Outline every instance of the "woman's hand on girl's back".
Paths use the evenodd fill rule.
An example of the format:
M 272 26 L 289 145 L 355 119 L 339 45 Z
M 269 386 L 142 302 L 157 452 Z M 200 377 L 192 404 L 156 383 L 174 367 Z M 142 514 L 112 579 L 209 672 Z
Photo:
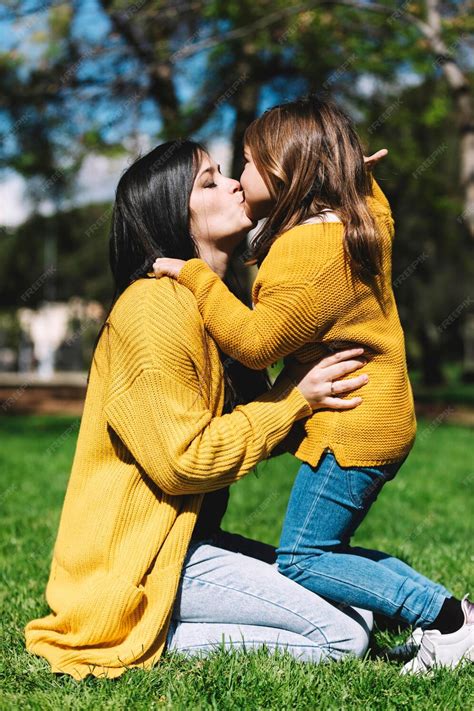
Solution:
M 186 263 L 184 260 L 169 258 L 157 258 L 153 264 L 153 269 L 156 278 L 167 276 L 176 279 L 178 279 L 181 270 Z
M 284 369 L 283 373 L 289 376 L 314 410 L 323 408 L 337 410 L 350 410 L 362 404 L 362 398 L 358 396 L 344 400 L 340 396 L 354 391 L 367 384 L 369 377 L 364 373 L 349 379 L 339 380 L 345 376 L 358 370 L 366 365 L 367 360 L 363 357 L 364 351 L 363 347 L 346 350 L 324 358 L 317 363 L 304 364 L 293 362 Z

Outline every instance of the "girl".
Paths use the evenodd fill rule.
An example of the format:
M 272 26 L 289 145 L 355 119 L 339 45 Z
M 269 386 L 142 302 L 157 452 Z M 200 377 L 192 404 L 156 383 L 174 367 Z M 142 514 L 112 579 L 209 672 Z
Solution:
M 303 364 L 340 344 L 355 343 L 365 348 L 370 385 L 365 387 L 364 406 L 345 413 L 321 410 L 293 428 L 290 449 L 303 462 L 296 479 L 286 513 L 278 554 L 279 571 L 311 590 L 344 605 L 354 605 L 399 619 L 424 630 L 419 653 L 406 669 L 420 672 L 436 664 L 455 665 L 465 656 L 474 656 L 474 604 L 453 598 L 446 589 L 429 581 L 404 563 L 380 552 L 351 547 L 349 541 L 385 483 L 394 477 L 413 445 L 416 427 L 412 393 L 407 373 L 403 334 L 391 286 L 391 249 L 394 230 L 388 201 L 366 170 L 360 142 L 348 117 L 335 106 L 314 96 L 272 108 L 248 127 L 245 137 L 245 167 L 241 180 L 249 216 L 255 220 L 269 216 L 252 245 L 259 272 L 253 288 L 254 309 L 248 309 L 231 294 L 215 273 L 203 261 L 156 260 L 155 275 L 171 275 L 194 293 L 206 327 L 225 353 L 251 368 L 261 369 L 290 354 Z M 208 188 L 216 186 L 210 177 Z

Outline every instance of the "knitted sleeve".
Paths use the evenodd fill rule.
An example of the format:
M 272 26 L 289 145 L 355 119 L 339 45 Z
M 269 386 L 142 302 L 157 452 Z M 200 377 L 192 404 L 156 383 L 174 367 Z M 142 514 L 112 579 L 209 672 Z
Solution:
M 394 222 L 389 201 L 372 175 L 372 195 L 369 199 L 369 204 L 376 221 L 383 231 L 387 232 L 392 241 L 394 237 Z
M 173 495 L 193 494 L 213 491 L 231 484 L 244 476 L 286 436 L 295 421 L 311 414 L 312 410 L 305 398 L 284 374 L 271 389 L 249 404 L 238 406 L 230 414 L 214 417 L 198 390 L 165 370 L 150 368 L 142 371 L 125 391 L 108 402 L 105 409 L 107 420 L 140 466 L 164 492 Z
M 374 200 L 390 212 L 391 211 L 390 204 L 387 198 L 383 192 L 381 188 L 375 179 L 372 174 L 372 196 Z
M 214 271 L 201 259 L 192 259 L 187 261 L 180 273 L 178 281 L 193 292 L 206 328 L 224 352 L 250 368 L 257 370 L 267 367 L 279 359 L 293 352 L 313 339 L 317 329 L 316 319 L 318 298 L 314 284 L 304 280 L 304 275 L 296 274 L 298 266 L 291 257 L 291 251 L 271 251 L 265 260 L 273 264 L 267 270 L 268 277 L 263 280 L 258 293 L 258 302 L 253 309 L 249 308 L 233 295 Z

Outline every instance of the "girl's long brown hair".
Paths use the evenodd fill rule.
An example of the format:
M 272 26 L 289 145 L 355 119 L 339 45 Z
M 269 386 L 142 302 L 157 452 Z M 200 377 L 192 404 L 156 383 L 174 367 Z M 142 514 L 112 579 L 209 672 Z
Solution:
M 250 124 L 245 133 L 244 144 L 251 152 L 252 158 L 268 189 L 274 204 L 271 214 L 252 242 L 253 259 L 250 263 L 260 263 L 277 237 L 326 208 L 333 210 L 344 224 L 344 249 L 353 274 L 366 281 L 379 292 L 378 276 L 382 273 L 382 247 L 374 220 L 365 201 L 371 193 L 371 180 L 364 163 L 363 150 L 351 120 L 343 111 L 332 103 L 317 96 L 310 96 L 271 108 Z

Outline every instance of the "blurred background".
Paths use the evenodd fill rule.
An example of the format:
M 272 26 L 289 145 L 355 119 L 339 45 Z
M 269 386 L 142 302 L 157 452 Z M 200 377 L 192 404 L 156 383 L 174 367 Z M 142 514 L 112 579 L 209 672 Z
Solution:
M 114 190 L 122 171 L 133 159 L 165 140 L 189 135 L 206 143 L 224 172 L 239 178 L 242 162 L 242 135 L 249 122 L 269 106 L 314 90 L 326 93 L 347 109 L 356 121 L 367 154 L 387 146 L 390 154 L 376 167 L 376 176 L 390 200 L 396 221 L 393 267 L 393 285 L 406 336 L 409 365 L 419 410 L 466 423 L 474 421 L 474 266 L 472 250 L 474 235 L 474 109 L 472 93 L 474 66 L 474 14 L 471 2 L 428 0 L 409 2 L 346 0 L 301 3 L 289 0 L 173 0 L 77 0 L 73 3 L 38 0 L 5 0 L 0 9 L 0 415 L 24 412 L 80 414 L 92 347 L 112 294 L 107 242 Z

